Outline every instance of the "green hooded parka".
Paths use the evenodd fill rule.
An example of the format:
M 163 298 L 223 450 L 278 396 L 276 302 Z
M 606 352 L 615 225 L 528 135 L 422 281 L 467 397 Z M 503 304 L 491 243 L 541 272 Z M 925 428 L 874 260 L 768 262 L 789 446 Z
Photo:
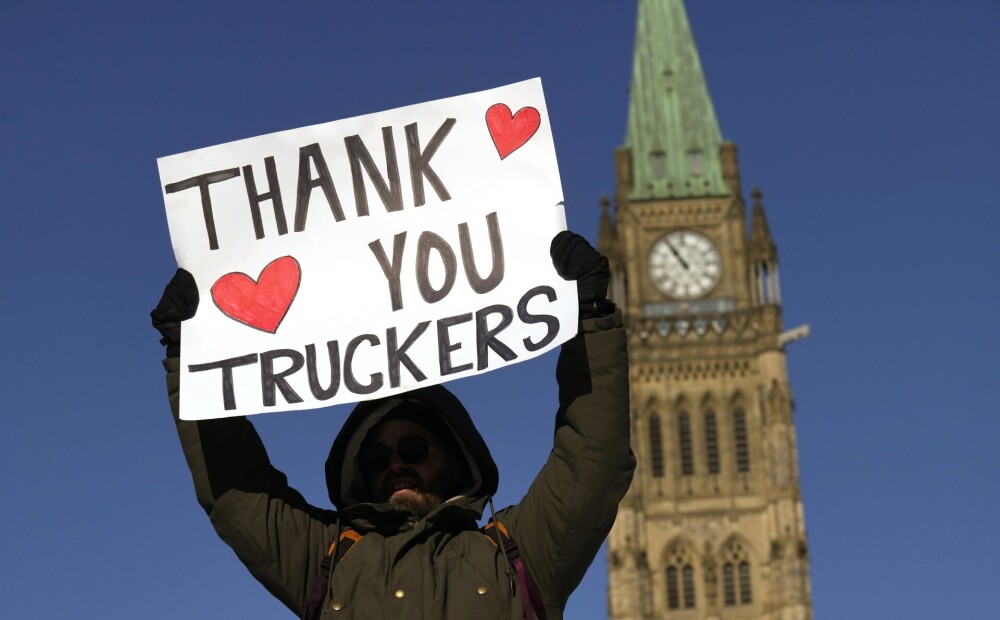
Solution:
M 435 619 L 519 620 L 524 617 L 520 588 L 512 588 L 510 568 L 505 555 L 477 528 L 485 507 L 498 486 L 498 471 L 485 443 L 464 407 L 442 386 L 423 388 L 391 398 L 360 403 L 346 420 L 333 445 L 326 466 L 328 491 L 336 511 L 310 506 L 271 463 L 253 425 L 243 417 L 192 422 L 178 419 L 179 358 L 165 359 L 168 392 L 183 449 L 194 480 L 196 495 L 216 530 L 259 582 L 301 618 L 325 555 L 344 527 L 364 535 L 329 575 L 321 619 Z M 559 400 L 552 453 L 521 501 L 496 513 L 518 545 L 523 562 L 539 588 L 548 620 L 561 620 L 566 602 L 594 558 L 613 523 L 619 503 L 631 481 L 636 462 L 629 445 L 628 369 L 625 331 L 618 313 L 583 321 L 580 333 L 562 346 L 557 366 Z M 470 474 L 468 487 L 421 519 L 402 509 L 366 502 L 364 485 L 354 459 L 366 434 L 396 403 L 414 399 L 437 412 L 460 446 Z

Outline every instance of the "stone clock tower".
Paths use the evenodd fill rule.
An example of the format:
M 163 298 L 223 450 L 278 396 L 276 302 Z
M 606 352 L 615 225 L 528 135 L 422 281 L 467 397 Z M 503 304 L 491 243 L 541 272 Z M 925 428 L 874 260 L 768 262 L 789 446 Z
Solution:
M 604 201 L 597 247 L 612 261 L 612 297 L 625 312 L 630 336 L 633 447 L 640 465 L 609 539 L 609 612 L 612 620 L 679 619 L 734 619 L 803 620 L 812 618 L 808 552 L 799 482 L 792 395 L 787 375 L 785 345 L 807 333 L 807 327 L 783 331 L 777 253 L 767 222 L 760 190 L 752 190 L 750 216 L 743 197 L 736 146 L 722 139 L 682 0 L 639 0 L 637 29 L 626 142 L 615 154 L 616 185 L 614 214 Z

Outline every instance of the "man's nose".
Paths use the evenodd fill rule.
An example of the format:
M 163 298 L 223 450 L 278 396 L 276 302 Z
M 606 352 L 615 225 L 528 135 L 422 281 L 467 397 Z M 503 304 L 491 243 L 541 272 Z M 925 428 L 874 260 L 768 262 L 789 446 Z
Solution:
M 402 469 L 408 466 L 402 460 L 399 455 L 397 450 L 395 449 L 391 451 L 387 468 L 388 471 L 393 472 Z

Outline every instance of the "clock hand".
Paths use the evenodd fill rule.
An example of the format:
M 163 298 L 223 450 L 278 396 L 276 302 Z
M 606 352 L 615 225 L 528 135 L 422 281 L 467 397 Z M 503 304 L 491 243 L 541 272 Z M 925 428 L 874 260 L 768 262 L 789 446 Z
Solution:
M 674 256 L 680 263 L 685 270 L 689 270 L 689 265 L 681 256 L 669 240 L 665 239 L 666 244 Z

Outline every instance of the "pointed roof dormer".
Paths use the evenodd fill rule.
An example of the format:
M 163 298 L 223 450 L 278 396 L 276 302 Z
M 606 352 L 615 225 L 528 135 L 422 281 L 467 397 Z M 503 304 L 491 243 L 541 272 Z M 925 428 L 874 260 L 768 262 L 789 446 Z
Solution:
M 730 195 L 731 191 L 724 179 L 719 155 L 722 138 L 693 37 L 682 0 L 639 0 L 627 133 L 624 148 L 630 151 L 632 169 L 630 198 L 635 200 Z

